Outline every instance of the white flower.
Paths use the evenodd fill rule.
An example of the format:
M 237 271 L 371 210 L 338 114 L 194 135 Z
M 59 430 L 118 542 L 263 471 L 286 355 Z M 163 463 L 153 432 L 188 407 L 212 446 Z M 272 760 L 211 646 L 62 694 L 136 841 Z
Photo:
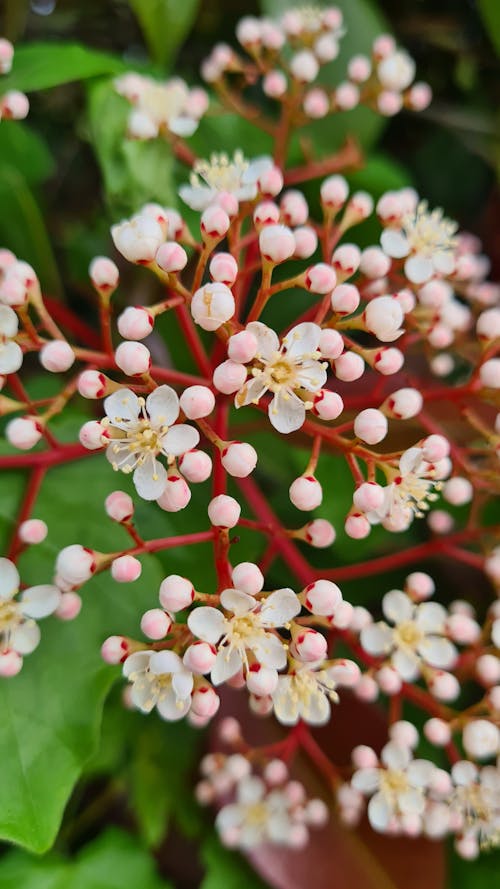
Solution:
M 377 66 L 377 74 L 380 81 L 384 88 L 389 90 L 398 92 L 406 89 L 412 82 L 415 76 L 416 66 L 414 61 L 405 50 L 399 50 L 384 58 Z
M 322 329 L 314 323 L 304 322 L 293 327 L 280 344 L 277 334 L 270 328 L 260 322 L 251 322 L 246 327 L 257 339 L 258 349 L 251 372 L 254 379 L 245 383 L 236 395 L 235 400 L 236 408 L 252 403 L 257 404 L 262 396 L 269 390 L 274 396 L 269 405 L 268 414 L 272 425 L 281 433 L 289 433 L 298 429 L 303 425 L 307 409 L 312 408 L 313 400 L 307 393 L 317 393 L 325 384 L 327 377 L 324 363 L 320 363 L 321 354 L 318 349 Z
M 0 304 L 0 374 L 3 375 L 14 373 L 20 369 L 23 359 L 23 355 L 21 347 L 14 340 L 18 330 L 18 318 L 14 310 L 8 306 Z
M 162 718 L 168 721 L 175 721 L 184 717 L 190 709 L 193 684 L 193 675 L 184 665 L 180 657 L 173 651 L 164 650 L 156 652 L 146 651 L 135 652 L 126 659 L 123 666 L 123 674 L 132 683 L 131 698 L 134 705 L 143 712 L 149 713 L 155 706 Z
M 316 665 L 304 664 L 294 661 L 287 674 L 279 676 L 277 689 L 272 696 L 275 715 L 279 722 L 285 725 L 296 725 L 300 719 L 312 725 L 323 725 L 327 723 L 330 717 L 331 707 L 330 702 L 338 703 L 338 696 L 335 690 L 338 684 L 331 676 L 328 668 L 320 668 Z
M 192 136 L 206 107 L 206 102 L 200 101 L 201 91 L 190 91 L 185 82 L 178 77 L 162 83 L 150 78 L 135 74 L 126 74 L 115 81 L 115 89 L 131 102 L 134 108 L 129 118 L 128 126 L 129 134 L 137 138 L 153 138 L 165 131 L 184 137 Z
M 404 452 L 399 461 L 399 472 L 394 473 L 393 481 L 384 488 L 384 500 L 380 508 L 368 514 L 369 520 L 376 523 L 381 520 L 390 529 L 403 530 L 409 526 L 414 516 L 421 518 L 429 506 L 429 502 L 437 499 L 436 489 L 439 490 L 440 485 L 434 478 L 434 467 L 423 459 L 423 449 L 418 447 L 411 447 Z
M 420 202 L 415 211 L 407 214 L 402 218 L 402 229 L 386 228 L 381 236 L 381 243 L 384 250 L 390 257 L 397 258 L 407 257 L 404 268 L 407 278 L 412 282 L 418 284 L 424 283 L 436 274 L 448 276 L 454 269 L 457 224 L 443 216 L 442 210 L 438 208 L 429 213 L 427 202 Z
M 500 770 L 499 763 L 495 766 L 486 766 L 480 769 L 474 764 L 465 760 L 454 764 L 451 771 L 454 787 L 450 802 L 451 811 L 458 817 L 459 824 L 458 829 L 463 837 L 474 840 L 482 847 L 492 847 L 500 844 Z
M 147 500 L 159 499 L 165 489 L 167 481 L 167 473 L 164 467 L 156 458 L 161 454 L 171 463 L 178 457 L 196 447 L 199 441 L 199 433 L 195 428 L 185 424 L 174 424 L 179 414 L 179 398 L 171 387 L 163 385 L 156 388 L 145 400 L 128 389 L 120 389 L 105 399 L 104 406 L 107 416 L 101 423 L 105 428 L 104 438 L 107 442 L 111 438 L 106 455 L 114 469 L 133 474 L 133 480 L 139 495 Z
M 382 604 L 383 613 L 392 626 L 383 621 L 372 623 L 362 629 L 360 638 L 363 648 L 372 655 L 388 657 L 395 669 L 405 681 L 413 681 L 419 674 L 422 663 L 441 669 L 449 669 L 454 663 L 457 657 L 457 650 L 451 641 L 445 637 L 447 614 L 446 609 L 438 603 L 430 602 L 415 604 L 403 591 L 393 590 L 383 597 Z
M 179 190 L 179 194 L 182 200 L 194 210 L 202 211 L 215 202 L 220 193 L 231 193 L 238 202 L 252 200 L 258 195 L 258 180 L 262 174 L 273 168 L 273 160 L 269 157 L 263 156 L 248 162 L 241 151 L 236 151 L 231 159 L 226 153 L 212 154 L 209 161 L 205 160 L 200 160 L 195 163 L 190 179 L 190 185 L 183 185 Z
M 371 797 L 368 807 L 368 817 L 373 829 L 383 833 L 395 824 L 404 827 L 406 818 L 422 820 L 426 805 L 426 789 L 431 782 L 435 771 L 435 766 L 427 760 L 413 760 L 410 749 L 390 741 L 382 750 L 380 767 L 362 768 L 354 772 L 351 783 L 353 787 L 364 794 Z
M 297 596 L 291 589 L 285 588 L 274 591 L 266 598 L 259 600 L 254 597 L 235 589 L 227 589 L 222 592 L 220 601 L 224 611 L 232 613 L 232 617 L 226 617 L 219 609 L 209 606 L 197 608 L 188 616 L 188 627 L 197 638 L 217 646 L 217 658 L 211 673 L 211 679 L 214 685 L 219 685 L 238 673 L 243 668 L 248 670 L 249 664 L 247 652 L 250 651 L 262 666 L 277 670 L 283 668 L 287 662 L 286 648 L 279 636 L 271 631 L 277 627 L 283 627 L 299 613 L 301 607 Z
M 53 613 L 60 602 L 61 592 L 56 586 L 47 584 L 39 585 L 28 588 L 23 591 L 18 599 L 15 598 L 19 592 L 20 580 L 18 570 L 13 562 L 5 558 L 0 558 L 0 654 L 11 649 L 21 656 L 31 653 L 37 646 L 40 640 L 40 631 L 35 619 L 43 618 Z
M 235 802 L 224 806 L 219 812 L 215 821 L 215 826 L 227 843 L 247 850 L 265 842 L 287 844 L 293 823 L 289 813 L 290 804 L 282 790 L 275 789 L 268 792 L 264 781 L 256 776 L 250 775 L 242 778 L 238 783 Z
M 144 213 L 133 216 L 130 220 L 125 220 L 111 228 L 112 239 L 118 251 L 129 261 L 143 264 L 152 262 L 160 246 L 165 241 L 164 232 L 159 222 L 150 215 Z

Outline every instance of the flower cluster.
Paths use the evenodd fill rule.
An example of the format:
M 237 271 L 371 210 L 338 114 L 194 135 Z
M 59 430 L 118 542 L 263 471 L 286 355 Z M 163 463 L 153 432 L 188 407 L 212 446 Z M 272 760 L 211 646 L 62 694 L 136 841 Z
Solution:
M 18 90 L 13 89 L 5 91 L 0 97 L 0 120 L 22 120 L 27 116 L 29 109 L 29 102 L 27 96 Z M 0 74 L 8 74 L 11 70 L 14 57 L 14 48 L 10 41 L 5 38 L 0 37 Z
M 188 137 L 194 133 L 200 119 L 206 111 L 208 99 L 204 90 L 197 88 L 190 90 L 182 79 L 174 78 L 166 82 L 158 82 L 149 77 L 130 73 L 117 78 L 115 85 L 117 92 L 128 100 L 133 107 L 128 120 L 128 133 L 130 137 L 143 140 L 147 140 L 162 136 L 177 136 Z

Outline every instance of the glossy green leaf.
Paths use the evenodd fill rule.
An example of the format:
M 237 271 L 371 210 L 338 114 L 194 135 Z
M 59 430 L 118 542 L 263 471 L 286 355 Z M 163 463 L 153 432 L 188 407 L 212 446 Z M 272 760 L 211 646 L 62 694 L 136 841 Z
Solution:
M 260 878 L 249 866 L 240 855 L 223 847 L 215 835 L 211 835 L 205 842 L 202 849 L 202 856 L 206 869 L 206 874 L 201 885 L 200 889 L 266 889 L 266 885 Z
M 9 75 L 2 79 L 1 88 L 2 92 L 12 89 L 17 89 L 28 93 L 53 87 L 68 83 L 105 75 L 116 74 L 124 69 L 124 64 L 120 59 L 110 54 L 86 47 L 77 43 L 35 42 L 16 47 L 13 69 Z
M 477 5 L 490 38 L 500 56 L 500 5 L 497 0 L 478 0 Z
M 182 4 L 174 0 L 130 0 L 130 4 L 139 22 L 152 57 L 158 64 L 165 66 L 172 61 L 194 22 L 200 5 L 200 0 L 183 0 Z
M 0 127 L 0 168 L 7 166 L 14 167 L 24 176 L 28 184 L 32 184 L 46 180 L 54 172 L 54 162 L 49 149 L 43 138 L 26 124 L 22 122 L 11 121 L 6 125 Z

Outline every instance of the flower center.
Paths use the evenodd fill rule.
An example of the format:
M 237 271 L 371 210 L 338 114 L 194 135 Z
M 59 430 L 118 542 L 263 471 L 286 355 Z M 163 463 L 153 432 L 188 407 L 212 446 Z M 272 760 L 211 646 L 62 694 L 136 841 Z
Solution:
M 247 826 L 254 827 L 264 827 L 268 820 L 269 815 L 268 810 L 264 802 L 258 802 L 256 803 L 250 804 L 246 807 L 244 819 Z
M 338 703 L 338 696 L 335 690 L 335 684 L 324 670 L 316 672 L 308 670 L 300 670 L 291 677 L 290 695 L 292 700 L 295 704 L 300 704 L 302 712 L 306 715 L 314 710 L 316 705 L 325 695 L 334 703 Z
M 400 648 L 405 648 L 414 651 L 417 647 L 423 637 L 423 634 L 414 621 L 406 621 L 398 625 L 393 632 L 396 643 Z
M 295 380 L 295 368 L 290 361 L 289 361 L 280 354 L 279 357 L 267 366 L 266 370 L 270 383 L 269 387 L 274 391 L 278 391 L 281 386 L 291 386 Z
M 460 786 L 455 789 L 451 804 L 452 809 L 458 810 L 463 816 L 468 829 L 475 829 L 479 832 L 480 844 L 482 848 L 490 848 L 500 845 L 500 829 L 498 825 L 500 800 L 496 799 L 498 795 L 494 789 L 490 789 L 478 784 L 473 784 L 466 786 Z
M 151 83 L 144 89 L 139 98 L 139 105 L 148 113 L 158 121 L 168 121 L 182 112 L 185 99 L 185 90 L 179 85 L 171 85 L 167 87 L 160 84 Z
M 240 151 L 235 151 L 232 161 L 226 153 L 215 153 L 211 155 L 210 160 L 200 160 L 195 163 L 190 179 L 192 185 L 197 188 L 200 184 L 200 176 L 210 188 L 220 191 L 234 192 L 239 189 L 243 175 L 249 167 L 249 163 Z
M 408 779 L 404 771 L 393 769 L 387 769 L 382 773 L 380 780 L 380 789 L 383 794 L 390 799 L 393 799 L 408 790 L 409 786 Z
M 455 233 L 458 227 L 455 223 L 443 216 L 443 211 L 439 208 L 429 212 L 427 202 L 423 201 L 418 206 L 415 212 L 403 217 L 403 227 L 408 240 L 413 251 L 431 257 L 435 252 L 450 251 L 454 249 L 456 245 Z
M 425 512 L 429 509 L 429 501 L 437 500 L 438 496 L 434 491 L 435 488 L 439 489 L 440 485 L 429 479 L 422 478 L 414 473 L 409 473 L 405 476 L 398 476 L 394 479 L 395 491 L 397 497 L 403 504 L 414 512 L 416 517 L 421 518 Z
M 0 633 L 4 633 L 12 629 L 21 622 L 18 604 L 14 600 L 0 601 Z
M 321 30 L 323 22 L 323 11 L 320 7 L 313 5 L 306 5 L 295 10 L 300 17 L 302 28 L 305 32 L 313 33 Z

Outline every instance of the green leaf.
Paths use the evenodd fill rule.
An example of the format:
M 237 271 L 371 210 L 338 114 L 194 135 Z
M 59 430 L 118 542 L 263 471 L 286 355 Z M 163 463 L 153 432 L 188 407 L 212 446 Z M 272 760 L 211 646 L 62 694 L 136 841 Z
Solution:
M 154 861 L 133 836 L 112 828 L 83 848 L 74 859 L 67 859 L 60 856 L 50 855 L 42 859 L 35 858 L 18 851 L 9 852 L 1 861 L 1 889 L 50 889 L 127 889 L 134 886 L 143 889 L 167 889 L 171 885 L 162 880 L 156 872 Z
M 43 138 L 27 125 L 21 122 L 12 121 L 0 128 L 0 168 L 7 166 L 16 168 L 25 178 L 29 185 L 46 180 L 54 172 L 54 161 L 47 145 Z
M 16 47 L 13 70 L 8 76 L 2 79 L 2 92 L 12 89 L 16 89 L 26 92 L 38 91 L 67 83 L 105 75 L 117 74 L 125 69 L 124 63 L 118 58 L 110 54 L 89 48 L 77 43 L 37 42 Z
M 249 866 L 240 855 L 223 847 L 215 835 L 211 835 L 205 842 L 202 849 L 202 857 L 207 870 L 200 889 L 266 889 L 266 885 Z
M 62 295 L 62 286 L 49 237 L 42 214 L 35 197 L 22 173 L 7 164 L 0 168 L 0 203 L 2 210 L 0 217 L 0 240 L 2 245 L 12 250 L 17 256 L 33 265 L 40 279 L 43 290 L 51 295 Z
M 130 0 L 130 4 L 139 22 L 152 57 L 160 65 L 165 67 L 168 63 L 172 61 L 194 22 L 200 5 L 200 0 L 184 0 L 180 3 L 175 0 Z
M 175 201 L 172 179 L 172 157 L 169 145 L 160 139 L 144 142 L 127 139 L 126 132 L 130 106 L 114 89 L 113 81 L 105 81 L 94 86 L 90 91 L 88 108 L 91 140 L 101 168 L 108 202 L 114 215 L 134 213 L 142 204 L 152 200 L 167 205 Z
M 492 889 L 497 880 L 500 866 L 500 851 L 484 851 L 476 861 L 466 861 L 454 853 L 450 855 L 449 889 Z
M 495 47 L 498 54 L 500 55 L 500 6 L 497 0 L 478 0 L 477 5 L 487 31 L 492 42 Z

